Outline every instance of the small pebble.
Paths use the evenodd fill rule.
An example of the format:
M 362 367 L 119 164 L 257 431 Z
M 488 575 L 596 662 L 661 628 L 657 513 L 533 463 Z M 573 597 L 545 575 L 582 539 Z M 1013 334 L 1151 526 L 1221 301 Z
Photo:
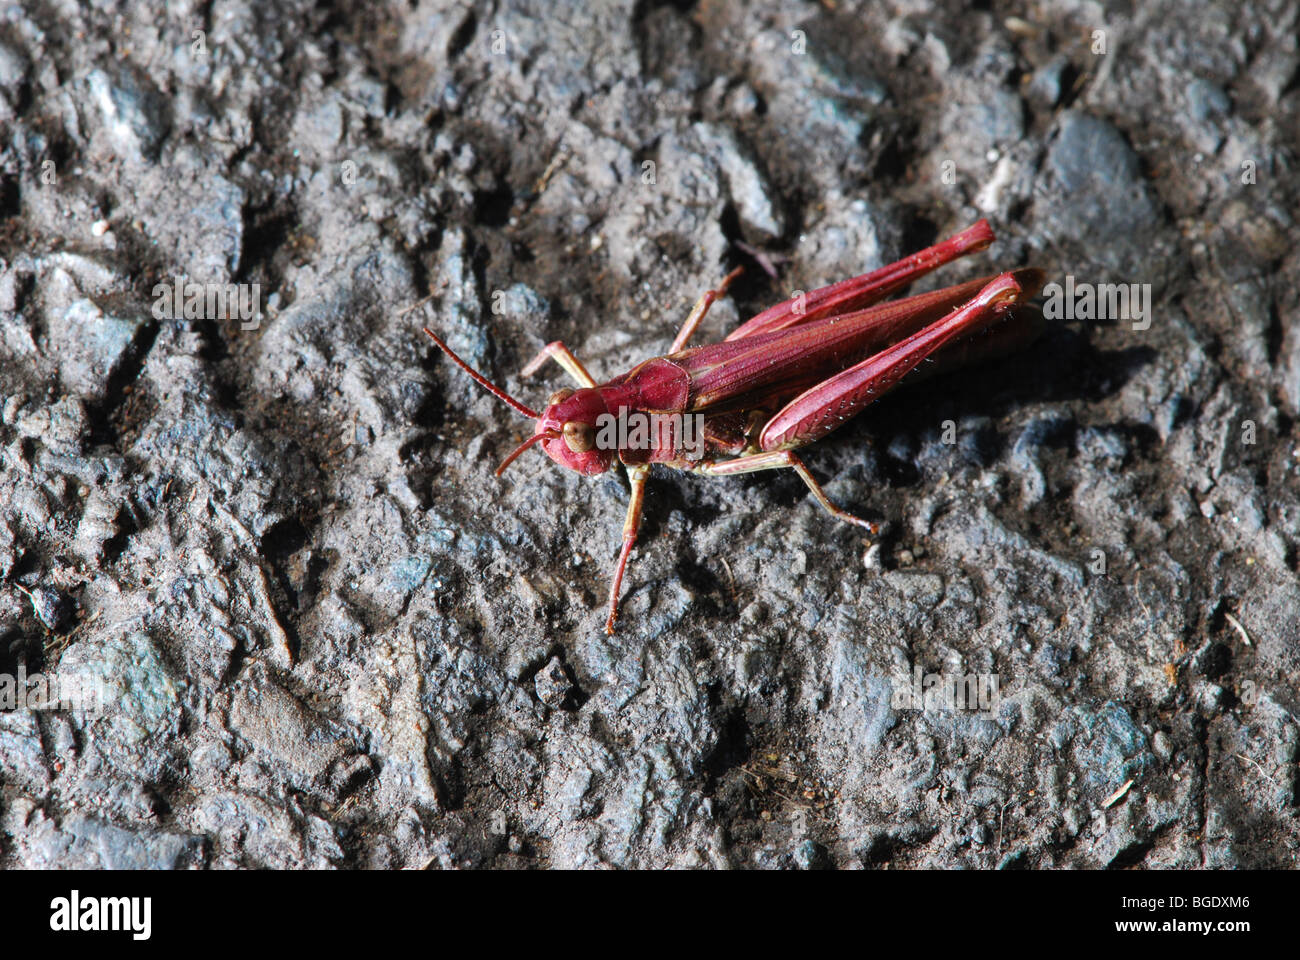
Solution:
M 552 657 L 544 667 L 539 671 L 534 680 L 534 685 L 538 698 L 549 706 L 555 707 L 563 703 L 573 686 L 566 673 L 563 664 L 558 657 Z

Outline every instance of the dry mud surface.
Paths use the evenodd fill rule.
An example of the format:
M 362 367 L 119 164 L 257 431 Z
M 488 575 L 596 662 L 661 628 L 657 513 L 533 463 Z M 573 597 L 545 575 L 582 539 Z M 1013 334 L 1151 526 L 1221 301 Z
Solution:
M 823 2 L 592 3 L 31 2 L 0 8 L 0 675 L 33 674 L 108 691 L 103 708 L 0 711 L 0 866 L 277 867 L 1295 867 L 1300 633 L 1300 268 L 1296 224 L 1300 89 L 1296 4 L 1038 3 Z M 533 405 L 562 383 L 558 367 L 526 382 L 517 372 L 544 342 L 563 338 L 600 378 L 665 350 L 693 299 L 738 264 L 747 274 L 704 323 L 702 342 L 785 296 L 876 267 L 984 217 L 999 234 L 994 248 L 939 275 L 946 282 L 1031 263 L 1059 282 L 1135 284 L 1150 297 L 1143 316 L 1064 316 L 1020 355 L 894 393 L 805 457 L 832 497 L 885 527 L 876 542 L 822 514 L 796 477 L 654 477 L 617 636 L 604 636 L 602 605 L 628 493 L 617 477 L 583 480 L 530 451 L 499 481 L 490 471 L 530 427 L 448 364 L 418 332 L 429 322 L 464 356 Z M 911 709 L 895 695 L 912 673 L 997 676 L 999 699 L 986 710 Z M 255 317 L 168 316 L 165 292 L 187 280 L 257 291 Z M 423 314 L 398 312 L 434 290 Z

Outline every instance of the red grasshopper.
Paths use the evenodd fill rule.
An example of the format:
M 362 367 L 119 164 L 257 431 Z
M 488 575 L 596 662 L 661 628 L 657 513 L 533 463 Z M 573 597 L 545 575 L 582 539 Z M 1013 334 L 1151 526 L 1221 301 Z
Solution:
M 770 308 L 740 326 L 719 344 L 683 349 L 712 304 L 741 272 L 738 268 L 698 300 L 666 355 L 645 361 L 630 372 L 599 385 L 562 341 L 548 344 L 522 372 L 533 375 L 549 357 L 557 361 L 580 385 L 553 393 L 541 415 L 514 399 L 464 362 L 431 330 L 423 328 L 441 350 L 487 390 L 536 423 L 534 434 L 511 453 L 496 472 L 498 476 L 527 448 L 537 443 L 553 461 L 582 474 L 595 475 L 609 471 L 617 458 L 626 468 L 632 489 L 609 599 L 606 633 L 613 633 L 623 575 L 640 526 L 645 487 L 652 463 L 714 477 L 781 468 L 794 469 L 820 504 L 835 517 L 877 533 L 878 527 L 833 505 L 794 450 L 829 434 L 931 357 L 950 365 L 993 350 L 970 339 L 1001 319 L 1016 320 L 1012 309 L 1036 294 L 1044 278 L 1038 270 L 1022 269 L 875 306 L 869 306 L 941 265 L 988 246 L 995 238 L 984 219 L 959 234 L 879 270 L 828 286 Z M 682 427 L 671 428 L 656 446 L 598 443 L 597 426 L 630 414 L 699 414 L 703 419 L 704 457 L 689 460 L 682 449 Z M 1000 324 L 995 350 L 1032 335 L 1028 323 Z

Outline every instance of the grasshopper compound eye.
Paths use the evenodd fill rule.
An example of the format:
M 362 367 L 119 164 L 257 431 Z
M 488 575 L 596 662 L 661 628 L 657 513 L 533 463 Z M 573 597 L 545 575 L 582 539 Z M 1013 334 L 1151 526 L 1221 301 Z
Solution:
M 580 421 L 568 421 L 563 425 L 562 434 L 566 445 L 573 453 L 586 453 L 594 447 L 595 441 L 594 430 L 590 424 Z

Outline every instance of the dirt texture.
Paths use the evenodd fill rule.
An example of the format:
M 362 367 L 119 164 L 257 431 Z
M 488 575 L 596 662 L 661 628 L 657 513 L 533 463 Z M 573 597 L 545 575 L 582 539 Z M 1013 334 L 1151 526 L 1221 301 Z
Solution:
M 0 677 L 23 673 L 108 691 L 101 709 L 0 709 L 0 867 L 583 867 L 906 868 L 1295 867 L 1300 857 L 1300 429 L 1300 115 L 1296 3 L 1151 3 L 761 2 L 76 2 L 27 1 L 0 9 Z M 708 343 L 773 302 L 891 261 L 987 217 L 999 241 L 916 289 L 1030 264 L 1073 291 L 1117 283 L 1138 294 L 1127 313 L 1074 296 L 1037 342 L 1013 357 L 899 389 L 805 455 L 835 501 L 882 524 L 878 538 L 826 516 L 795 476 L 773 473 L 713 481 L 666 472 L 653 476 L 616 636 L 604 635 L 604 600 L 628 494 L 619 475 L 582 479 L 530 450 L 498 481 L 491 471 L 532 427 L 454 368 L 419 331 L 429 323 L 468 361 L 534 407 L 566 382 L 555 365 L 526 380 L 518 372 L 546 341 L 563 339 L 601 380 L 665 351 L 694 300 L 737 265 L 747 269 L 695 340 Z M 915 677 L 994 677 L 999 696 L 983 710 L 906 700 Z M 169 309 L 188 282 L 255 293 L 251 316 Z

